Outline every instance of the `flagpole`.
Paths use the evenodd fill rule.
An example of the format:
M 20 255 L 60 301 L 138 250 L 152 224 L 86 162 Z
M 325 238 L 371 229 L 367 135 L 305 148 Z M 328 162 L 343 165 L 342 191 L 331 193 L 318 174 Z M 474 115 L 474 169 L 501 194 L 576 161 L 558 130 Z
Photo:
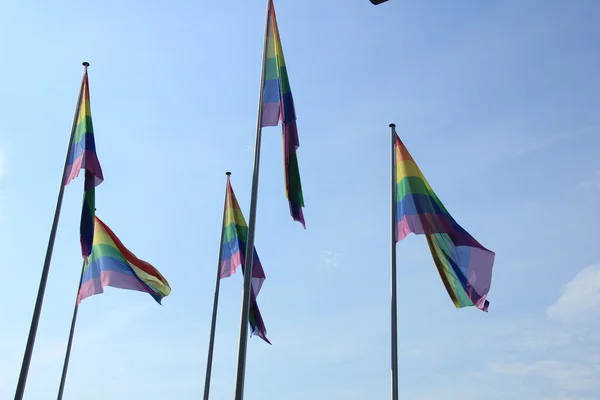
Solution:
M 38 326 L 41 313 L 42 306 L 54 245 L 62 204 L 64 192 L 64 184 L 66 176 L 68 158 L 70 153 L 77 123 L 83 91 L 84 80 L 87 73 L 88 62 L 83 62 L 84 70 L 72 127 L 61 180 L 54 217 L 48 242 L 47 249 L 36 300 L 25 351 L 15 395 L 15 400 L 22 400 L 24 393 Z
M 82 265 L 79 283 L 72 319 L 68 341 L 66 351 L 61 378 L 57 399 L 57 400 L 61 400 L 63 395 L 66 379 L 72 345 L 77 317 L 78 311 L 78 298 L 84 271 L 85 261 L 82 264 Z
M 220 243 L 217 267 L 215 289 L 212 316 L 208 352 L 205 383 L 203 400 L 209 400 L 210 385 L 212 369 L 212 365 L 214 346 L 219 296 L 221 275 L 222 255 L 224 232 L 226 220 L 227 194 L 227 187 L 226 185 L 225 199 L 223 208 L 223 212 L 221 236 L 221 241 Z M 231 172 L 226 172 L 227 178 L 227 184 L 229 184 Z
M 251 197 L 248 230 L 248 236 L 246 248 L 245 259 L 244 284 L 243 288 L 242 307 L 240 319 L 240 327 L 236 381 L 234 400 L 243 400 L 244 394 L 245 372 L 248 336 L 249 312 L 251 296 L 251 286 L 254 249 L 254 242 L 258 194 L 259 172 L 262 129 L 262 115 L 263 105 L 264 77 L 266 65 L 267 48 L 268 40 L 269 12 L 272 4 L 272 0 L 267 0 L 263 53 L 261 71 L 261 80 L 259 96 L 254 158 L 254 168 L 251 193 Z
M 396 205 L 396 162 L 395 158 L 396 154 L 395 149 L 396 125 L 392 123 L 389 126 L 391 130 L 391 238 L 391 328 L 391 373 L 392 377 L 391 396 L 391 400 L 398 400 L 398 350 L 397 327 L 397 294 L 396 256 L 396 231 L 397 227 L 396 216 L 397 212 Z

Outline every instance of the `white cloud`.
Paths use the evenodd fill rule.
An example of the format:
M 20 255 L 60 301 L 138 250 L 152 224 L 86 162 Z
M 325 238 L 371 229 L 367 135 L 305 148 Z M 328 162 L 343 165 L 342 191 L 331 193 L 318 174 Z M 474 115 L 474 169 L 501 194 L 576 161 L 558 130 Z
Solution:
M 490 372 L 504 376 L 501 380 L 512 377 L 514 386 L 520 385 L 525 388 L 534 388 L 537 395 L 536 400 L 589 400 L 597 398 L 591 395 L 600 389 L 600 338 L 598 320 L 600 305 L 600 266 L 593 265 L 583 269 L 565 285 L 555 302 L 546 309 L 546 318 L 530 316 L 527 321 L 515 321 L 502 328 L 495 339 L 502 351 L 488 366 Z
M 573 336 L 571 332 L 559 329 L 542 330 L 533 328 L 516 328 L 509 333 L 505 335 L 507 342 L 511 344 L 512 347 L 518 350 L 538 350 L 542 351 L 548 349 L 554 349 L 567 346 L 571 344 L 573 340 Z
M 592 314 L 597 315 L 600 308 L 600 266 L 592 265 L 582 270 L 566 285 L 557 301 L 547 309 L 548 316 L 553 319 L 567 322 L 582 318 L 590 319 Z

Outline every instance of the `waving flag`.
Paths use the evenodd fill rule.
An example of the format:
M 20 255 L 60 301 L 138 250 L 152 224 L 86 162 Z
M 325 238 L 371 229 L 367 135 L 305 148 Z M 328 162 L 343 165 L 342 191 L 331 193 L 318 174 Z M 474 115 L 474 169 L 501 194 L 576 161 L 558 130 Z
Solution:
M 456 307 L 474 306 L 486 312 L 489 305 L 487 297 L 491 284 L 493 266 L 495 254 L 484 247 L 456 222 L 441 202 L 425 178 L 410 154 L 398 136 L 396 135 L 395 147 L 396 195 L 397 220 L 396 241 L 401 241 L 410 233 L 425 234 L 436 266 L 446 289 Z
M 171 290 L 169 284 L 159 271 L 150 264 L 136 257 L 132 252 L 128 250 L 110 228 L 95 216 L 94 236 L 91 254 L 84 268 L 77 303 L 90 296 L 103 293 L 103 288 L 107 286 L 124 289 L 134 290 L 149 293 L 160 305 L 162 299 L 170 294 Z
M 281 119 L 282 122 L 284 162 L 285 186 L 291 215 L 294 220 L 300 222 L 306 229 L 303 213 L 304 201 L 296 151 L 299 147 L 299 141 L 296 123 L 296 114 L 281 43 L 276 18 L 273 2 L 271 0 L 269 10 L 267 36 L 266 62 L 263 79 L 264 84 L 263 93 L 263 103 L 261 119 L 261 127 L 277 126 Z
M 89 185 L 96 188 L 104 179 L 101 167 L 97 157 L 94 136 L 91 112 L 90 97 L 87 69 L 85 69 L 82 90 L 80 101 L 78 105 L 79 109 L 77 120 L 77 124 L 68 155 L 67 168 L 64 185 L 68 185 L 71 181 L 79 175 L 79 170 L 84 169 L 90 173 L 93 178 Z
M 242 273 L 244 270 L 245 256 L 247 244 L 248 228 L 228 177 L 227 186 L 225 213 L 225 221 L 222 240 L 221 278 L 226 278 L 234 274 L 238 266 L 242 266 Z M 262 265 L 254 247 L 254 252 L 252 266 L 252 289 L 249 316 L 249 322 L 251 329 L 251 335 L 255 334 L 271 345 L 266 336 L 266 328 L 256 301 L 256 297 L 259 293 L 263 283 L 266 278 Z
M 102 170 L 96 152 L 91 112 L 87 64 L 85 68 L 78 108 L 77 123 L 68 155 L 64 186 L 68 185 L 72 180 L 78 176 L 81 169 L 85 169 L 84 194 L 80 226 L 80 239 L 83 258 L 87 259 L 90 254 L 93 241 L 95 208 L 95 188 L 104 180 Z

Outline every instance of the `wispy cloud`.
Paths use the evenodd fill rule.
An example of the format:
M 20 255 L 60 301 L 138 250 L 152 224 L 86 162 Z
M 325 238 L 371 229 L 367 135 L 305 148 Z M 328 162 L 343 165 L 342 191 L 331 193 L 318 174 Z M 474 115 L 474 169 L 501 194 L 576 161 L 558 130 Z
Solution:
M 589 318 L 591 313 L 600 311 L 600 266 L 592 265 L 582 270 L 566 285 L 557 301 L 548 308 L 547 313 L 550 318 L 563 321 L 568 322 L 584 317 Z
M 502 344 L 503 354 L 498 356 L 497 360 L 488 364 L 490 372 L 525 383 L 541 386 L 546 381 L 549 389 L 557 392 L 554 397 L 535 397 L 543 400 L 576 399 L 587 400 L 586 395 L 590 395 L 600 389 L 600 336 L 597 332 L 600 327 L 597 316 L 600 309 L 600 266 L 593 265 L 583 269 L 565 285 L 557 299 L 547 308 L 545 318 L 540 317 L 536 320 L 534 315 L 529 323 L 515 323 L 509 328 L 499 332 L 498 342 Z
M 531 328 L 526 329 L 515 327 L 515 329 L 508 334 L 506 336 L 507 343 L 513 348 L 520 351 L 543 351 L 549 349 L 554 349 L 570 345 L 573 341 L 573 335 L 569 332 L 557 329 L 542 330 Z

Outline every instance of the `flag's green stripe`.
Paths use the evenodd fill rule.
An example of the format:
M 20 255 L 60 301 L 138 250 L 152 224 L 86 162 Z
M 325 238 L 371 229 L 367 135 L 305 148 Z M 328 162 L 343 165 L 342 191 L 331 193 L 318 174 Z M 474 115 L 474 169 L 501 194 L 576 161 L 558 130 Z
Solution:
M 288 171 L 289 179 L 288 197 L 296 206 L 304 207 L 304 203 L 302 191 L 301 178 L 300 178 L 298 162 L 296 152 L 290 154 L 289 159 Z
M 84 201 L 88 206 L 91 212 L 92 216 L 92 218 L 95 214 L 95 188 L 91 188 L 84 192 Z
M 291 89 L 288 77 L 287 68 L 286 66 L 282 66 L 279 70 L 280 75 L 281 93 L 283 94 L 290 93 Z
M 441 277 L 451 298 L 457 302 L 457 307 L 466 307 L 474 305 L 470 298 L 469 298 L 455 272 L 449 262 L 448 255 L 452 254 L 452 248 L 453 246 L 449 237 L 446 233 L 435 233 L 437 234 L 427 235 L 434 262 L 438 268 Z
M 278 79 L 279 75 L 278 74 L 278 69 L 277 62 L 276 58 L 270 58 L 266 60 L 265 71 L 265 81 Z
M 84 120 L 78 124 L 77 124 L 73 141 L 73 143 L 78 143 L 83 137 L 86 133 L 89 133 L 94 134 L 93 127 L 91 116 L 85 116 Z
M 428 196 L 434 200 L 440 208 L 442 210 L 446 213 L 448 213 L 447 209 L 444 206 L 433 190 L 428 189 L 425 183 L 421 178 L 414 176 L 409 176 L 402 179 L 396 186 L 396 201 L 399 202 L 407 195 L 414 195 L 419 194 Z
M 98 258 L 103 257 L 110 257 L 118 259 L 129 265 L 127 261 L 118 249 L 108 244 L 97 244 L 93 246 L 91 255 L 88 259 L 89 263 L 95 262 Z
M 225 227 L 223 237 L 224 235 L 224 243 L 227 243 L 233 239 L 237 237 L 241 240 L 245 242 L 247 241 L 248 233 L 248 228 L 244 226 L 241 226 L 233 224 L 229 224 L 229 225 Z

